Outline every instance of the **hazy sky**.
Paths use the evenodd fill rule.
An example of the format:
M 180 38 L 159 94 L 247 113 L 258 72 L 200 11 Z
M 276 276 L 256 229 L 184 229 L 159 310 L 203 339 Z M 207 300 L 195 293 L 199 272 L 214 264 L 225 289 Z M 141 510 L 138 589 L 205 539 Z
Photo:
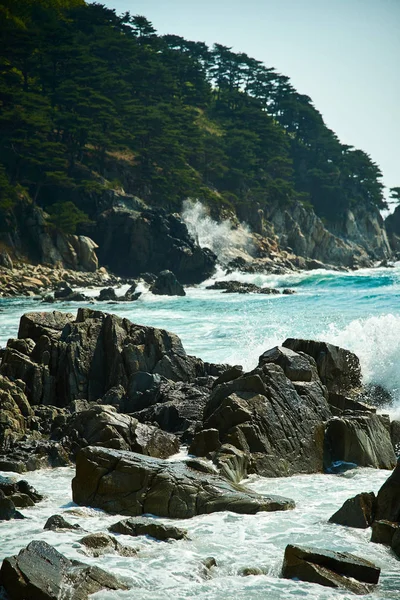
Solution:
M 341 141 L 366 151 L 381 168 L 385 185 L 389 187 L 400 186 L 400 0 L 112 0 L 102 0 L 103 4 L 116 9 L 117 13 L 128 11 L 146 16 L 160 34 L 173 33 L 192 40 L 205 41 L 209 46 L 216 42 L 232 47 L 233 51 L 242 51 L 290 77 L 293 85 L 301 93 L 309 95 L 331 129 L 335 131 Z

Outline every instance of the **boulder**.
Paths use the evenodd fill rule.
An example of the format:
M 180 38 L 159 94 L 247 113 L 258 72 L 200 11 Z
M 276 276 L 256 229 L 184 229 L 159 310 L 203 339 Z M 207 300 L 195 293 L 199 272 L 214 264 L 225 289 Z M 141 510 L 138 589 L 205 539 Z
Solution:
M 400 462 L 398 462 L 393 472 L 380 489 L 377 496 L 375 519 L 378 520 L 384 520 L 394 522 L 400 522 Z
M 65 282 L 60 282 L 64 285 L 60 285 L 59 284 L 58 289 L 55 290 L 54 294 L 54 298 L 59 300 L 63 300 L 67 298 L 72 294 L 73 294 L 73 289 Z
M 182 284 L 192 284 L 199 283 L 211 276 L 214 271 L 217 257 L 210 249 L 200 247 L 189 234 L 186 226 L 177 215 L 167 214 L 163 209 L 148 209 L 140 212 L 124 208 L 116 207 L 106 211 L 100 215 L 94 234 L 95 240 L 99 246 L 98 254 L 100 262 L 108 265 L 112 272 L 122 276 L 136 277 L 145 272 L 158 272 L 162 270 L 171 270 Z
M 199 457 L 204 457 L 215 451 L 219 449 L 221 445 L 219 438 L 219 434 L 218 429 L 204 429 L 196 433 L 189 448 L 189 453 Z
M 284 560 L 282 570 L 282 577 L 289 579 L 297 579 L 329 587 L 347 590 L 357 594 L 365 594 L 372 591 L 371 584 L 377 584 L 380 576 L 380 569 L 370 562 L 364 559 L 345 552 L 337 552 L 306 547 L 288 545 L 285 550 Z
M 72 524 L 65 520 L 65 518 L 61 515 L 56 514 L 48 518 L 44 526 L 44 529 L 59 532 L 57 531 L 70 530 L 75 530 L 82 531 L 81 527 L 77 524 Z
M 127 557 L 137 556 L 137 551 L 133 548 L 120 544 L 116 538 L 105 533 L 100 532 L 100 533 L 89 534 L 80 539 L 79 542 L 84 546 L 87 553 L 94 557 L 99 557 L 106 553 L 115 553 Z
M 324 422 L 330 418 L 331 414 L 326 398 L 326 391 L 319 381 L 302 381 L 293 383 L 289 380 L 280 366 L 272 363 L 266 363 L 260 367 L 213 388 L 204 410 L 203 428 L 207 430 L 214 429 L 218 431 L 221 444 L 230 444 L 248 455 L 249 459 L 249 472 L 255 472 L 263 476 L 278 476 L 323 471 L 323 452 Z M 193 452 L 204 451 L 201 444 L 192 446 Z
M 112 525 L 108 528 L 110 532 L 133 536 L 139 536 L 146 535 L 160 541 L 176 540 L 187 539 L 187 530 L 182 529 L 171 525 L 167 525 L 160 523 L 154 519 L 142 517 L 136 517 L 123 520 Z
M 95 405 L 86 410 L 81 411 L 72 415 L 63 434 L 72 442 L 75 454 L 81 447 L 92 445 L 123 450 L 128 450 L 160 458 L 166 458 L 179 451 L 179 441 L 175 436 L 150 425 L 143 424 L 131 416 L 117 413 L 115 407 Z
M 18 555 L 5 558 L 0 569 L 0 582 L 11 600 L 58 600 L 62 598 L 66 600 L 86 600 L 88 596 L 104 589 L 108 590 L 129 589 L 126 585 L 111 574 L 95 566 L 90 566 L 77 561 L 71 561 L 58 552 L 55 548 L 43 541 L 32 541 L 28 546 L 20 551 Z
M 99 301 L 117 301 L 119 300 L 114 289 L 115 288 L 109 287 L 101 290 L 98 297 L 96 299 Z
M 361 385 L 361 369 L 358 357 L 350 351 L 328 343 L 318 341 L 287 338 L 283 344 L 283 346 L 297 352 L 303 352 L 315 359 L 320 379 L 327 388 L 330 392 L 344 393 Z
M 185 291 L 183 287 L 178 281 L 174 273 L 168 270 L 165 270 L 160 272 L 154 283 L 151 285 L 150 290 L 153 294 L 157 295 L 180 296 L 184 296 L 186 295 Z
M 328 421 L 325 434 L 325 468 L 329 468 L 331 464 L 337 461 L 351 462 L 361 466 L 388 469 L 392 469 L 396 463 L 396 459 L 392 445 L 389 432 L 381 415 L 371 414 L 338 418 L 336 417 Z
M 227 510 L 234 512 L 252 514 L 262 511 L 285 510 L 293 508 L 295 503 L 291 500 L 274 496 L 262 496 L 237 485 L 230 483 L 219 477 L 201 473 L 190 468 L 183 463 L 166 461 L 132 453 L 92 447 L 86 447 L 77 454 L 76 475 L 72 482 L 73 499 L 77 504 L 97 507 L 112 513 L 117 513 L 129 516 L 137 516 L 147 513 L 170 518 L 189 518 L 195 515 Z
M 384 520 L 375 520 L 372 524 L 371 542 L 389 545 L 391 547 L 393 539 L 395 533 L 399 530 L 400 524 Z
M 339 510 L 330 517 L 329 522 L 351 527 L 365 529 L 371 526 L 374 518 L 376 498 L 374 492 L 358 494 L 354 497 L 347 500 L 345 502 Z
M 0 521 L 15 519 L 24 519 L 23 515 L 18 511 L 17 511 L 14 503 L 10 498 L 5 496 L 4 492 L 0 491 Z
M 292 350 L 283 346 L 277 346 L 263 353 L 259 358 L 258 366 L 261 367 L 265 364 L 269 364 L 271 363 L 279 365 L 283 370 L 287 378 L 293 381 L 302 381 L 309 382 L 313 379 L 318 379 L 318 375 L 315 360 L 311 357 L 305 354 L 295 352 Z

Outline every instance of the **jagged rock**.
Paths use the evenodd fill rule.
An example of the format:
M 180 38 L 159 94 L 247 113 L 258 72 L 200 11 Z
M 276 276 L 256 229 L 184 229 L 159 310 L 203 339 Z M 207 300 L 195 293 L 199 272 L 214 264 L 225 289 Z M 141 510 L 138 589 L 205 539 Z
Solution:
M 261 511 L 286 510 L 294 507 L 294 501 L 283 498 L 256 494 L 216 476 L 200 473 L 189 468 L 183 463 L 165 461 L 131 453 L 100 448 L 86 447 L 77 455 L 76 475 L 72 482 L 73 499 L 77 504 L 98 507 L 112 513 L 134 516 L 150 513 L 158 516 L 172 518 L 188 518 L 196 515 L 226 510 L 241 513 L 253 514 Z
M 28 428 L 28 419 L 33 416 L 33 412 L 29 404 L 23 389 L 24 385 L 20 386 L 18 382 L 11 381 L 6 377 L 0 375 L 0 457 L 2 452 L 9 450 L 17 440 L 21 439 L 25 434 Z
M 15 481 L 15 479 L 6 477 L 0 477 L 0 489 L 4 494 L 12 499 L 17 496 L 29 498 L 32 503 L 36 503 L 42 500 L 43 496 L 36 491 L 27 481 L 23 480 Z
M 221 383 L 225 383 L 232 380 L 237 378 L 243 375 L 243 367 L 239 365 L 235 365 L 226 369 L 223 373 L 216 378 L 212 385 L 213 388 L 221 384 Z
M 374 518 L 376 498 L 374 492 L 358 494 L 354 497 L 347 500 L 345 502 L 339 510 L 330 517 L 329 522 L 351 527 L 365 529 L 371 526 Z
M 288 338 L 282 345 L 296 352 L 303 352 L 309 355 L 316 361 L 319 376 L 323 384 L 327 387 L 329 391 L 340 393 L 345 393 L 350 389 L 361 386 L 361 369 L 358 357 L 352 352 L 325 342 Z
M 160 272 L 158 276 L 152 285 L 151 284 L 150 291 L 154 294 L 158 295 L 179 296 L 184 296 L 186 295 L 185 291 L 183 287 L 178 281 L 174 273 L 168 270 L 165 270 Z
M 336 417 L 328 421 L 325 434 L 325 467 L 327 468 L 334 462 L 338 461 L 351 462 L 361 466 L 367 466 L 377 468 L 392 469 L 396 463 L 396 459 L 392 445 L 389 432 L 380 415 L 371 414 L 365 415 L 344 417 L 340 418 Z
M 18 334 L 18 338 L 21 339 L 29 338 L 37 343 L 41 336 L 45 336 L 52 340 L 58 340 L 61 336 L 62 331 L 67 324 L 73 322 L 75 318 L 73 314 L 57 311 L 50 312 L 40 312 L 26 313 L 21 316 Z
M 259 358 L 258 366 L 261 367 L 265 364 L 273 363 L 279 365 L 285 373 L 286 377 L 292 381 L 304 381 L 309 382 L 313 379 L 318 379 L 318 375 L 315 360 L 310 356 L 300 353 L 295 352 L 283 346 L 277 346 L 263 353 Z
M 112 525 L 108 528 L 110 532 L 133 536 L 139 536 L 146 535 L 151 537 L 160 541 L 187 539 L 187 530 L 182 529 L 171 525 L 166 525 L 158 522 L 150 518 L 139 517 L 135 518 L 131 518 L 120 521 Z
M 75 530 L 82 531 L 81 527 L 77 524 L 72 524 L 65 520 L 63 516 L 56 514 L 49 517 L 44 526 L 45 530 L 57 531 L 68 530 Z
M 189 454 L 193 454 L 200 457 L 209 455 L 211 453 L 217 450 L 221 445 L 219 438 L 219 433 L 217 429 L 205 429 L 196 433 L 190 446 L 189 447 Z
M 84 545 L 87 552 L 94 557 L 99 557 L 106 553 L 116 553 L 122 556 L 128 557 L 137 556 L 137 551 L 133 548 L 120 544 L 116 538 L 105 533 L 95 533 L 84 536 L 79 542 Z
M 14 443 L 13 447 L 6 452 L 0 454 L 0 470 L 22 473 L 42 468 L 66 466 L 71 464 L 65 449 L 57 442 L 51 440 L 41 439 L 35 439 L 34 437 L 23 440 Z
M 128 589 L 126 585 L 111 574 L 95 566 L 90 566 L 77 561 L 71 561 L 58 552 L 55 548 L 43 541 L 32 541 L 27 547 L 21 550 L 18 554 L 4 559 L 0 572 L 0 582 L 11 600 L 27 599 L 32 600 L 58 600 L 62 598 L 66 600 L 86 600 L 88 596 L 103 589 L 111 590 Z
M 372 524 L 371 542 L 389 545 L 391 547 L 393 539 L 395 532 L 400 529 L 400 524 L 384 520 L 375 520 Z
M 1 251 L 0 254 L 0 266 L 10 270 L 14 269 L 13 268 L 13 263 L 11 258 L 7 251 Z
M 398 462 L 393 472 L 380 489 L 377 496 L 375 519 L 378 520 L 385 520 L 393 522 L 400 522 L 400 462 Z
M 178 216 L 166 213 L 161 209 L 148 209 L 141 212 L 129 210 L 125 208 L 111 208 L 100 215 L 94 235 L 99 247 L 99 261 L 108 265 L 113 272 L 125 276 L 136 277 L 145 271 L 158 272 L 162 270 L 170 270 L 174 272 L 179 281 L 185 284 L 199 283 L 212 275 L 215 267 L 216 257 L 211 250 L 198 246 L 190 236 L 186 226 Z
M 279 290 L 273 288 L 261 287 L 251 283 L 247 283 L 233 280 L 226 281 L 218 281 L 211 285 L 206 288 L 207 289 L 223 290 L 224 293 L 236 293 L 245 294 L 249 293 L 264 294 L 270 295 L 271 294 L 280 294 Z
M 338 393 L 333 392 L 329 392 L 328 401 L 331 407 L 337 410 L 337 414 L 339 415 L 346 411 L 358 412 L 367 413 L 376 413 L 376 407 L 369 405 L 365 403 Z
M 396 456 L 399 457 L 400 455 L 400 421 L 398 420 L 393 420 L 391 423 L 391 437 L 392 443 Z
M 179 443 L 176 437 L 155 427 L 139 423 L 138 420 L 128 415 L 117 413 L 114 407 L 95 405 L 86 410 L 72 415 L 65 433 L 66 437 L 74 443 L 75 453 L 79 448 L 89 445 L 93 445 L 123 450 L 129 450 L 159 458 L 166 458 L 179 451 Z
M 343 551 L 342 553 L 326 550 L 288 545 L 285 550 L 282 572 L 283 577 L 289 579 L 298 579 L 329 587 L 348 590 L 357 594 L 366 594 L 373 590 L 369 584 L 377 584 L 380 576 L 380 569 L 371 562 Z
M 317 472 L 323 469 L 323 422 L 330 418 L 331 414 L 326 398 L 326 391 L 319 381 L 299 382 L 295 386 L 285 375 L 281 367 L 268 363 L 233 380 L 216 386 L 212 391 L 204 411 L 204 429 L 218 429 L 221 444 L 230 444 L 250 456 L 250 472 L 256 472 L 264 476 L 279 476 L 302 472 Z

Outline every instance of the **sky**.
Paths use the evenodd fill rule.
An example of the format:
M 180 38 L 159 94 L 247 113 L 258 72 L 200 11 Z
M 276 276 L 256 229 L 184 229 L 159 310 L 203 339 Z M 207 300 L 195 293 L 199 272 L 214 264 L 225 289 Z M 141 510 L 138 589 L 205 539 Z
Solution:
M 382 169 L 383 182 L 388 188 L 400 185 L 400 0 L 99 0 L 102 4 L 115 9 L 118 14 L 128 11 L 133 15 L 144 15 L 150 20 L 159 34 L 176 34 L 195 41 L 203 41 L 210 45 L 216 42 L 230 47 L 236 52 L 243 52 L 288 76 L 298 92 L 310 96 L 326 123 L 338 136 L 341 142 L 365 150 Z

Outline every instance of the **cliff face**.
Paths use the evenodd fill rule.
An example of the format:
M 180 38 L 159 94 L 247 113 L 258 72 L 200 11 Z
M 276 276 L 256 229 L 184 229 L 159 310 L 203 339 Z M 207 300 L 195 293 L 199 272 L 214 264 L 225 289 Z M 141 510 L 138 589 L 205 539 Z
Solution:
M 306 207 L 300 203 L 296 203 L 285 209 L 274 204 L 263 216 L 272 224 L 280 245 L 284 249 L 290 249 L 297 255 L 314 259 L 329 264 L 348 267 L 354 267 L 371 266 L 374 260 L 387 258 L 392 254 L 383 220 L 377 208 L 358 216 L 349 211 L 344 215 L 342 220 L 337 226 L 326 225 L 315 213 L 311 208 Z
M 394 212 L 387 217 L 385 221 L 385 225 L 392 249 L 396 252 L 400 252 L 400 205 L 395 208 Z

